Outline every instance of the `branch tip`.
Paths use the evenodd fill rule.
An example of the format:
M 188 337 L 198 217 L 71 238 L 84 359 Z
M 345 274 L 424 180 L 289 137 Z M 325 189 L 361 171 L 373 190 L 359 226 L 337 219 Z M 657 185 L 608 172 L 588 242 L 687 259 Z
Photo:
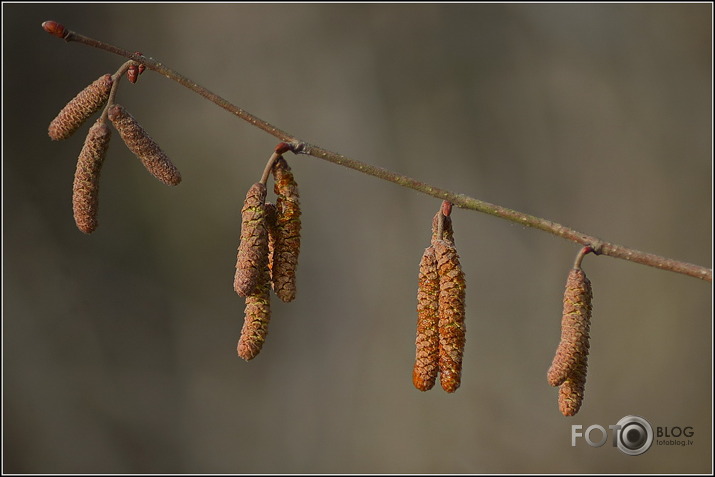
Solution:
M 42 23 L 42 28 L 50 34 L 59 38 L 64 39 L 69 35 L 69 31 L 61 24 L 57 22 L 49 20 L 51 21 L 46 21 Z

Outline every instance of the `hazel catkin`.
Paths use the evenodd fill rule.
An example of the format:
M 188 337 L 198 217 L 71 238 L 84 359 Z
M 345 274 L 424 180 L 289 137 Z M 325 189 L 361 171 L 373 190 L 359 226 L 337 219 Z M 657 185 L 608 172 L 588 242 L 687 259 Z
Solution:
M 97 225 L 99 182 L 101 170 L 106 154 L 111 136 L 111 130 L 100 118 L 89 130 L 77 162 L 73 186 L 73 213 L 77 227 L 83 232 L 88 234 L 93 232 Z
M 53 140 L 61 140 L 66 139 L 72 135 L 88 118 L 98 110 L 107 102 L 113 82 L 111 74 L 105 74 L 86 87 L 71 100 L 66 105 L 51 122 L 48 129 L 48 135 Z
M 271 255 L 271 278 L 273 290 L 282 301 L 289 302 L 295 298 L 296 292 L 296 270 L 300 251 L 301 213 L 299 198 L 298 187 L 291 170 L 284 158 L 280 156 L 275 161 L 272 170 L 274 177 L 274 191 L 277 195 L 276 204 L 276 231 L 274 245 Z
M 259 182 L 253 185 L 247 193 L 242 210 L 242 222 L 240 240 L 237 255 L 236 269 L 234 279 L 234 290 L 241 296 L 247 297 L 252 295 L 257 286 L 262 286 L 261 280 L 267 280 L 270 286 L 270 276 L 263 276 L 263 270 L 268 264 L 268 233 L 265 210 L 266 186 Z
M 445 391 L 452 393 L 460 386 L 461 380 L 462 360 L 466 338 L 465 313 L 465 293 L 466 283 L 457 252 L 453 245 L 443 240 L 435 240 L 432 245 L 435 251 L 439 281 L 439 320 L 438 324 L 439 336 L 439 362 L 440 384 Z
M 138 157 L 147 170 L 160 181 L 168 185 L 178 185 L 181 181 L 180 172 L 164 152 L 139 124 L 132 115 L 127 112 L 123 106 L 116 104 L 109 108 L 108 115 L 110 119 L 130 151 Z
M 439 317 L 438 313 L 439 303 L 439 279 L 437 271 L 437 263 L 434 249 L 431 245 L 424 252 L 420 262 L 418 280 L 417 330 L 415 363 L 413 369 L 413 384 L 419 391 L 427 391 L 434 386 L 439 369 Z
M 592 306 L 592 285 L 581 268 L 572 268 L 569 273 L 563 299 L 563 310 L 561 326 L 561 338 L 551 365 L 547 373 L 547 380 L 551 386 L 559 386 L 568 378 L 581 362 L 585 362 L 589 351 L 589 337 Z
M 587 363 L 588 357 L 584 356 L 582 360 L 578 362 L 565 381 L 563 381 L 559 388 L 558 404 L 560 412 L 565 416 L 573 416 L 578 412 L 583 402 L 587 370 Z
M 256 357 L 261 350 L 268 332 L 268 327 L 270 320 L 270 282 L 268 266 L 264 264 L 260 271 L 258 279 L 258 283 L 251 294 L 246 297 L 245 316 L 240 338 L 238 342 L 237 349 L 238 356 L 247 361 Z

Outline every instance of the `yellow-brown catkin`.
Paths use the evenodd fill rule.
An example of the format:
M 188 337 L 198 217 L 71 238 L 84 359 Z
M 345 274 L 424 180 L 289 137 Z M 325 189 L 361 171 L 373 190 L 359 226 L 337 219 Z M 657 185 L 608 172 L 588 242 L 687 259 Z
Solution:
M 88 234 L 93 232 L 97 225 L 99 182 L 101 170 L 106 154 L 111 136 L 111 130 L 102 120 L 97 120 L 94 125 L 90 128 L 77 162 L 73 186 L 73 211 L 76 224 L 80 231 Z
M 117 130 L 130 151 L 138 157 L 147 170 L 160 181 L 168 185 L 178 185 L 181 181 L 181 175 L 177 168 L 157 144 L 138 123 L 133 116 L 126 111 L 122 105 L 114 104 L 108 111 L 109 118 Z
M 466 286 L 464 274 L 454 245 L 442 240 L 436 240 L 432 242 L 435 252 L 439 282 L 439 320 L 438 324 L 439 334 L 439 361 L 440 383 L 445 391 L 452 393 L 460 386 L 461 380 L 462 360 L 465 343 L 465 292 Z
M 53 140 L 62 140 L 71 136 L 87 119 L 104 105 L 108 99 L 112 85 L 112 78 L 110 74 L 105 74 L 89 85 L 72 99 L 67 104 L 50 123 L 48 130 L 49 137 Z
M 561 385 L 574 371 L 581 362 L 585 363 L 589 350 L 589 336 L 592 307 L 592 285 L 581 268 L 572 268 L 568 276 L 563 301 L 563 310 L 561 326 L 561 338 L 551 366 L 547 373 L 547 379 L 550 385 L 555 386 Z
M 268 333 L 268 327 L 270 319 L 270 280 L 268 267 L 266 263 L 262 269 L 258 282 L 258 286 L 254 289 L 253 293 L 246 297 L 245 316 L 240 338 L 238 342 L 237 349 L 238 356 L 247 361 L 252 359 L 257 356 L 261 349 Z
M 266 186 L 260 182 L 254 184 L 247 193 L 242 210 L 242 224 L 237 257 L 236 270 L 234 278 L 234 290 L 241 296 L 247 297 L 253 294 L 256 288 L 264 284 L 260 281 L 266 279 L 270 286 L 270 276 L 263 277 L 263 270 L 268 264 L 268 233 L 265 210 Z
M 296 296 L 296 271 L 300 249 L 301 215 L 298 187 L 291 170 L 284 158 L 280 156 L 275 162 L 272 170 L 274 177 L 274 190 L 277 195 L 276 206 L 277 211 L 276 224 L 276 234 L 275 247 L 272 254 L 271 269 L 271 278 L 274 292 L 283 302 L 291 302 Z
M 569 376 L 560 386 L 559 391 L 558 403 L 560 412 L 565 416 L 573 416 L 578 412 L 583 402 L 586 379 L 587 367 L 587 356 L 584 356 L 582 360 L 578 363 Z
M 418 287 L 416 353 L 415 362 L 413 370 L 413 384 L 419 391 L 427 391 L 434 386 L 439 369 L 439 317 L 438 312 L 440 287 L 434 248 L 430 246 L 424 252 L 419 266 Z

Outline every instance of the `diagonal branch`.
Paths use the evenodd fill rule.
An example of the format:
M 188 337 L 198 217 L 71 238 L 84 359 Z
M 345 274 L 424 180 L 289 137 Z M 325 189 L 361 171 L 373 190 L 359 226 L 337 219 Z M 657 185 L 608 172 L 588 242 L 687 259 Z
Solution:
M 551 221 L 440 188 L 374 165 L 367 164 L 307 143 L 255 116 L 152 58 L 144 56 L 74 32 L 55 22 L 48 21 L 43 23 L 43 27 L 47 32 L 68 42 L 76 42 L 107 51 L 134 61 L 178 83 L 265 132 L 290 145 L 292 151 L 297 154 L 305 154 L 343 166 L 452 203 L 458 207 L 484 213 L 529 227 L 544 231 L 578 244 L 591 247 L 595 254 L 600 254 L 690 276 L 712 282 L 712 269 L 607 242 Z

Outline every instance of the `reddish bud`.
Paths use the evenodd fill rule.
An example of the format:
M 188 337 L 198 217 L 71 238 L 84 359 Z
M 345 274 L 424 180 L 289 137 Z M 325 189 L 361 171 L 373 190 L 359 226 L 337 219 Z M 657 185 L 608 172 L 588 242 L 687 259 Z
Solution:
M 449 217 L 451 213 L 452 207 L 452 203 L 448 201 L 443 201 L 441 208 L 442 214 L 447 217 Z
M 138 74 L 141 75 L 144 71 L 146 67 L 142 64 L 141 64 L 139 65 L 138 66 Z M 144 55 L 141 52 L 137 51 L 133 54 L 137 55 L 142 56 Z
M 138 77 L 139 71 L 139 69 L 137 65 L 130 65 L 127 70 L 127 78 L 132 84 L 136 83 Z
M 69 33 L 65 27 L 61 24 L 57 22 L 53 21 L 46 21 L 42 23 L 42 28 L 47 32 L 56 37 L 64 39 Z
M 275 147 L 275 152 L 280 155 L 284 154 L 284 153 L 292 150 L 292 148 L 289 144 L 282 142 Z

